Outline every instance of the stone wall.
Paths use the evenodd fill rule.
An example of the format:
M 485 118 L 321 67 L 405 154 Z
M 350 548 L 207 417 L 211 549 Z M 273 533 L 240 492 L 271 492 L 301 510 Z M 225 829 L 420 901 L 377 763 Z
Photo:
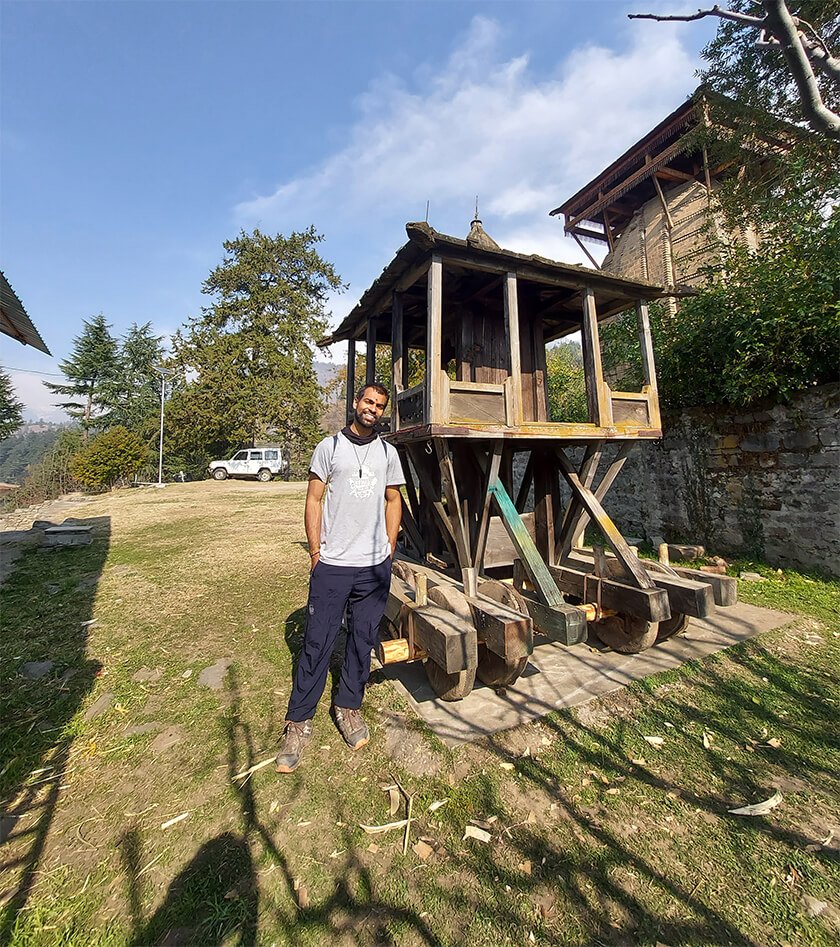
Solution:
M 840 577 L 840 383 L 803 391 L 790 405 L 766 403 L 744 411 L 716 408 L 690 409 L 663 417 L 664 439 L 660 442 L 643 442 L 635 448 L 603 504 L 625 535 L 643 537 L 657 544 L 662 540 L 704 543 L 710 552 L 758 557 L 773 565 L 816 570 Z

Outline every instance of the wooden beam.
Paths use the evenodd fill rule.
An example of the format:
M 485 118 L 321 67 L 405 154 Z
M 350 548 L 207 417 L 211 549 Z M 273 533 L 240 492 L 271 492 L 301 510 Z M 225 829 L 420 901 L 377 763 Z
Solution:
M 589 415 L 589 421 L 600 427 L 612 426 L 612 413 L 609 393 L 603 375 L 594 290 L 588 286 L 582 290 L 583 316 L 582 346 Z
M 500 480 L 496 480 L 490 487 L 500 512 L 503 524 L 515 548 L 521 559 L 538 598 L 544 605 L 553 606 L 563 604 L 563 599 L 549 571 L 511 499 Z
M 696 181 L 695 175 L 690 174 L 668 166 L 663 166 L 654 173 L 656 177 L 666 180 L 687 181 Z
M 426 381 L 426 422 L 433 423 L 445 420 L 439 417 L 442 399 L 441 384 L 442 310 L 442 262 L 440 256 L 434 255 L 428 273 L 427 298 L 427 336 L 425 373 Z
M 606 494 L 626 461 L 627 457 L 635 445 L 635 441 L 626 441 L 621 443 L 617 454 L 602 478 L 594 494 L 598 501 L 602 502 Z M 580 505 L 576 505 L 573 514 L 571 503 L 567 512 L 574 516 L 568 527 L 568 539 L 573 543 L 584 530 L 590 518 L 588 511 Z M 563 542 L 559 544 L 559 558 L 564 558 L 570 554 L 572 546 L 567 542 L 566 525 L 564 520 Z M 585 479 L 581 476 L 584 483 L 591 489 L 594 469 L 592 475 Z
M 588 570 L 564 562 L 557 566 L 549 567 L 552 576 L 562 592 L 573 596 L 585 603 L 597 601 L 598 587 L 600 581 L 600 602 L 602 607 L 629 614 L 648 621 L 662 621 L 671 617 L 667 591 L 655 587 L 641 588 L 612 579 L 604 578 L 598 579 Z
M 356 364 L 355 351 L 355 339 L 348 339 L 348 346 L 346 380 L 346 419 L 349 424 L 353 417 L 353 403 L 355 399 L 355 388 L 356 384 L 355 371 Z
M 558 447 L 556 451 L 561 470 L 573 494 L 577 496 L 582 504 L 601 531 L 604 537 L 623 566 L 631 580 L 641 589 L 650 589 L 653 583 L 650 577 L 641 565 L 637 557 L 631 550 L 619 531 L 598 500 L 594 493 L 583 484 L 563 449 Z
M 587 621 L 585 612 L 575 606 L 565 603 L 548 606 L 540 602 L 531 592 L 520 591 L 526 603 L 535 630 L 548 639 L 567 645 L 571 645 L 587 640 Z
M 474 550 L 473 566 L 478 572 L 482 572 L 490 521 L 492 493 L 490 489 L 491 485 L 497 481 L 501 462 L 503 443 L 501 439 L 497 439 L 493 442 L 492 453 L 489 464 L 483 463 L 485 459 L 480 448 L 476 448 L 476 459 L 487 471 L 486 476 L 483 505 Z
M 566 510 L 556 538 L 556 548 L 558 557 L 562 559 L 568 556 L 577 538 L 585 526 L 588 515 L 577 497 L 573 494 Z M 604 441 L 597 441 L 587 444 L 582 462 L 578 472 L 581 481 L 587 488 L 591 488 L 601 458 Z
M 701 619 L 715 612 L 714 592 L 711 585 L 685 577 L 671 575 L 651 568 L 649 575 L 655 587 L 664 591 L 668 596 L 671 615 L 683 614 Z M 595 563 L 586 552 L 576 552 L 566 562 L 574 568 L 598 572 Z M 607 567 L 601 571 L 620 581 L 621 576 L 616 573 L 621 568 L 617 559 L 610 557 L 606 559 Z
M 392 322 L 391 343 L 392 365 L 391 404 L 392 432 L 396 432 L 399 428 L 399 414 L 397 408 L 398 394 L 404 390 L 403 377 L 405 360 L 403 322 L 403 299 L 401 294 L 394 293 L 392 299 Z
M 376 342 L 377 318 L 371 317 L 368 321 L 366 335 L 365 385 L 372 385 L 376 380 Z
M 520 338 L 517 281 L 516 273 L 508 272 L 506 276 L 504 290 L 504 311 L 505 331 L 508 339 L 510 376 L 514 426 L 520 425 L 523 419 L 522 402 L 522 384 L 520 350 Z
M 571 234 L 578 245 L 586 255 L 595 269 L 601 269 L 601 265 L 597 262 L 588 249 L 579 237 L 579 231 L 572 231 Z

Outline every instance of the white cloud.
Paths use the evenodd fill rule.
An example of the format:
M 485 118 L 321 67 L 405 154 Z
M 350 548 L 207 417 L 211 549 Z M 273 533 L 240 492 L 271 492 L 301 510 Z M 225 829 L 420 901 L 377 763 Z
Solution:
M 499 53 L 500 27 L 493 21 L 478 15 L 446 64 L 436 72 L 424 66 L 409 83 L 389 74 L 375 81 L 358 103 L 358 116 L 345 136 L 346 144 L 308 172 L 235 208 L 240 223 L 289 229 L 313 222 L 328 233 L 330 245 L 380 232 L 383 223 L 423 218 L 426 200 L 431 202 L 430 223 L 443 232 L 466 233 L 477 193 L 485 227 L 498 241 L 505 232 L 523 239 L 529 231 L 545 246 L 547 212 L 575 191 L 676 106 L 692 88 L 696 60 L 680 41 L 678 31 L 662 24 L 623 28 L 621 50 L 591 44 L 571 51 L 548 77 L 534 76 L 526 54 L 504 60 Z M 556 257 L 583 258 L 573 242 L 563 238 L 560 222 L 550 220 L 559 237 L 547 241 Z M 365 275 L 373 278 L 379 270 L 371 263 Z M 516 249 L 546 252 L 537 246 Z

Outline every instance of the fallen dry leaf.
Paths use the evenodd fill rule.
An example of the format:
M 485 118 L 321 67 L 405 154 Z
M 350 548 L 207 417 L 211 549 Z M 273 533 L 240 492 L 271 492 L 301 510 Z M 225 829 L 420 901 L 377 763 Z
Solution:
M 776 737 L 772 737 L 767 740 L 767 745 L 773 748 L 779 748 L 782 743 L 781 739 Z
M 771 797 L 762 802 L 744 806 L 728 810 L 729 814 L 748 816 L 758 816 L 767 814 L 781 802 L 783 798 L 781 792 L 777 790 Z
M 467 825 L 465 831 L 462 841 L 470 837 L 485 843 L 489 843 L 492 837 L 490 833 L 485 830 L 473 825 Z
M 617 788 L 611 788 L 606 790 L 606 794 L 611 795 L 616 795 L 620 793 L 620 790 Z
M 711 734 L 704 730 L 702 736 L 702 741 L 704 749 L 710 749 L 712 745 L 713 739 Z
M 368 835 L 376 835 L 385 833 L 394 830 L 404 828 L 409 823 L 406 818 L 401 820 L 379 825 L 370 825 L 360 824 L 360 826 Z
M 434 802 L 429 806 L 428 811 L 433 813 L 448 803 L 449 799 L 446 799 L 438 800 Z
M 507 762 L 500 763 L 500 768 L 506 771 L 513 771 L 515 768 L 514 764 Z
M 371 854 L 375 854 L 379 852 L 379 846 L 372 842 L 367 848 L 367 851 L 371 853 Z
M 398 788 L 394 786 L 388 788 L 389 796 L 389 815 L 393 816 L 398 812 L 400 805 L 400 794 Z
M 422 840 L 420 840 L 411 848 L 418 856 L 423 861 L 427 860 L 434 852 L 433 847 Z
M 520 871 L 527 875 L 532 875 L 532 864 L 530 860 L 526 860 L 517 865 Z
M 164 822 L 163 822 L 160 827 L 162 831 L 184 820 L 189 816 L 189 812 L 183 812 L 183 813 L 175 817 Z
M 661 747 L 665 741 L 663 737 L 659 736 L 645 736 L 642 738 L 652 746 L 656 748 Z

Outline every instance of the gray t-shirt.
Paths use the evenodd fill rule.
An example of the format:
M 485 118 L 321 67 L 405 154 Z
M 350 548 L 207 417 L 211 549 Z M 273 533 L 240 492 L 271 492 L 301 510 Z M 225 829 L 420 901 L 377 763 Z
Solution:
M 386 486 L 399 486 L 406 483 L 396 449 L 376 436 L 369 444 L 355 445 L 341 433 L 325 438 L 315 447 L 309 470 L 327 485 L 322 514 L 320 560 L 330 565 L 361 567 L 378 565 L 391 554 L 386 530 L 384 494 Z

